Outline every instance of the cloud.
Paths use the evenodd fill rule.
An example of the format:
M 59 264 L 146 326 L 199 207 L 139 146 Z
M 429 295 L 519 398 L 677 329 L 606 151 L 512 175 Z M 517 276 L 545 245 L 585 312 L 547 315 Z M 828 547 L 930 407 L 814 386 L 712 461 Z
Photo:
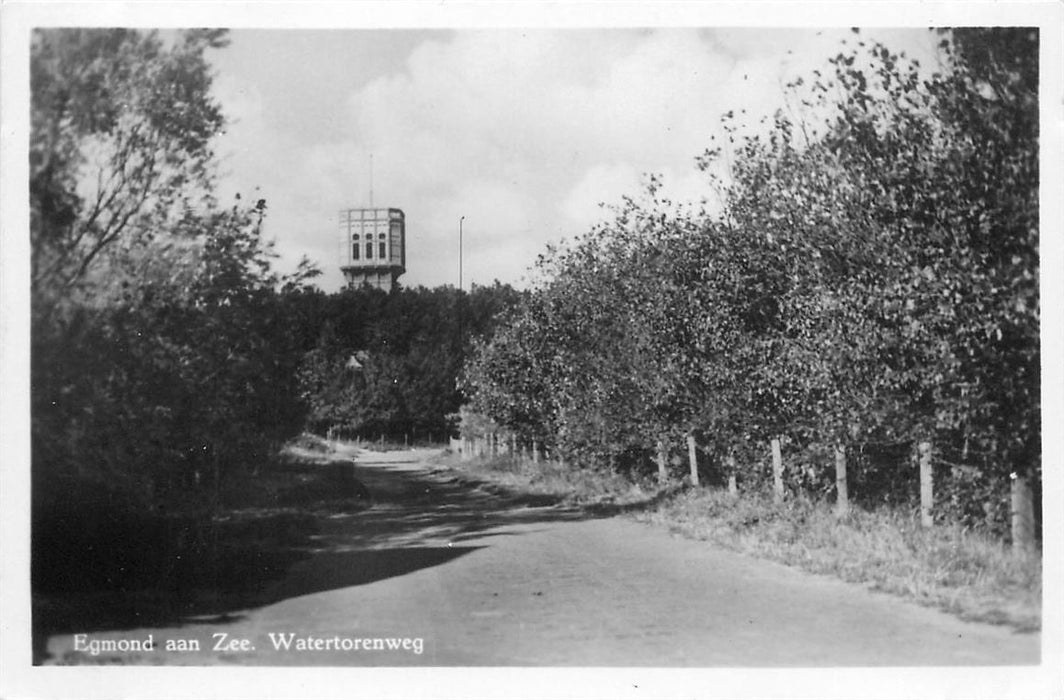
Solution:
M 458 32 L 447 41 L 426 41 L 412 53 L 403 72 L 380 78 L 352 95 L 347 102 L 357 139 L 389 165 L 390 174 L 381 178 L 380 191 L 408 210 L 408 226 L 427 228 L 423 246 L 445 255 L 441 241 L 453 236 L 451 223 L 464 214 L 490 233 L 492 255 L 473 251 L 467 265 L 474 280 L 515 279 L 529 265 L 528 245 L 501 246 L 501 241 L 531 240 L 538 249 L 551 239 L 580 232 L 593 221 L 600 201 L 616 202 L 622 194 L 638 189 L 642 172 L 690 170 L 712 127 L 707 116 L 721 100 L 714 87 L 731 69 L 731 59 L 721 59 L 693 30 L 596 32 L 569 30 Z M 411 247 L 409 256 L 411 277 L 417 270 L 417 250 Z M 433 201 L 437 208 L 430 210 L 416 204 Z
M 315 100 L 314 110 L 335 109 L 336 115 L 308 117 L 306 131 L 293 128 L 293 118 L 271 121 L 265 105 L 277 104 L 231 80 L 221 83 L 228 110 L 241 116 L 228 141 L 238 152 L 232 163 L 260 180 L 272 211 L 267 233 L 276 236 L 286 259 L 300 250 L 320 260 L 326 289 L 340 285 L 335 220 L 338 208 L 369 205 L 371 152 L 374 205 L 400 207 L 406 212 L 408 232 L 408 285 L 456 283 L 458 217 L 466 216 L 465 275 L 467 282 L 518 281 L 548 241 L 581 233 L 603 215 L 598 203 L 617 204 L 623 194 L 639 195 L 643 173 L 663 174 L 666 196 L 678 201 L 697 201 L 710 195 L 704 176 L 696 170 L 694 160 L 720 131 L 720 114 L 731 109 L 751 125 L 783 104 L 782 85 L 792 75 L 809 73 L 835 51 L 844 32 L 670 29 L 654 30 L 567 30 L 461 31 L 428 34 L 390 64 L 375 65 L 373 77 L 348 79 L 331 100 Z M 318 56 L 303 39 L 298 46 L 304 81 L 315 81 L 315 63 L 329 60 L 328 51 Z M 337 90 L 333 67 L 317 89 Z M 313 124 L 339 125 L 318 133 Z M 270 44 L 283 54 L 283 40 Z M 312 93 L 304 84 L 296 94 Z

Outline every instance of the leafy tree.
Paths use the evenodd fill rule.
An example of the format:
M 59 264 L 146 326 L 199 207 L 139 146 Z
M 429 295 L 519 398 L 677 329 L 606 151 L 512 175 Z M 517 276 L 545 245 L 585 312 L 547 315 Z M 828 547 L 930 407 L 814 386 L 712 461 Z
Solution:
M 780 112 L 753 133 L 725 114 L 726 148 L 713 146 L 697 160 L 724 205 L 719 216 L 677 207 L 659 198 L 653 178 L 643 201 L 626 199 L 614 220 L 540 259 L 541 285 L 478 352 L 466 375 L 473 409 L 503 425 L 554 443 L 577 464 L 614 464 L 624 452 L 647 452 L 657 440 L 698 430 L 720 455 L 746 453 L 746 478 L 761 479 L 763 440 L 784 435 L 800 459 L 820 463 L 835 445 L 850 445 L 858 455 L 887 454 L 916 439 L 934 439 L 940 460 L 977 469 L 986 508 L 998 512 L 1009 473 L 1038 475 L 1040 443 L 1037 184 L 1037 32 L 1021 28 L 943 30 L 941 73 L 930 74 L 920 65 L 858 36 L 829 61 L 829 70 L 788 86 L 800 111 Z M 727 180 L 709 174 L 726 152 L 731 166 Z
M 168 501 L 195 504 L 197 489 L 212 483 L 217 497 L 221 480 L 258 468 L 278 440 L 300 427 L 303 409 L 295 398 L 295 365 L 310 346 L 293 307 L 309 296 L 306 281 L 317 273 L 307 265 L 285 280 L 269 271 L 272 255 L 259 236 L 266 201 L 222 207 L 213 198 L 213 156 L 210 143 L 225 122 L 211 97 L 207 50 L 225 46 L 224 31 L 185 31 L 167 43 L 153 31 L 36 30 L 32 43 L 31 236 L 33 245 L 32 348 L 34 491 L 42 517 L 60 512 L 48 502 L 93 483 L 114 494 L 125 494 L 128 508 L 153 509 Z
M 33 32 L 31 60 L 30 200 L 31 208 L 32 278 L 35 304 L 42 314 L 61 300 L 70 298 L 69 290 L 90 280 L 100 282 L 107 253 L 119 249 L 126 255 L 139 248 L 144 263 L 152 260 L 144 250 L 165 223 L 170 235 L 191 224 L 190 212 L 202 207 L 212 185 L 211 138 L 221 131 L 224 122 L 219 105 L 208 94 L 211 79 L 205 51 L 226 45 L 224 30 L 185 30 L 168 46 L 157 33 L 123 29 L 40 29 Z

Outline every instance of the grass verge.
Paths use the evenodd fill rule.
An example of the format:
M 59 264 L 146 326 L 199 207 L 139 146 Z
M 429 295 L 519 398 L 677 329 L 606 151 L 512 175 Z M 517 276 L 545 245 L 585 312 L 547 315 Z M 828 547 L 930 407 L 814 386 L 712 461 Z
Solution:
M 847 581 L 871 584 L 873 589 L 894 594 L 953 613 L 964 619 L 1009 625 L 1020 631 L 1036 631 L 1041 626 L 1041 556 L 1014 552 L 1006 544 L 982 534 L 951 525 L 922 528 L 915 512 L 885 509 L 869 512 L 854 507 L 846 518 L 837 518 L 830 504 L 798 498 L 777 503 L 767 494 L 747 493 L 736 499 L 716 490 L 688 490 L 636 515 L 637 520 L 666 526 L 673 532 L 817 573 L 831 575 Z
M 442 466 L 461 474 L 511 492 L 554 498 L 560 504 L 586 507 L 633 506 L 647 503 L 661 495 L 660 490 L 649 484 L 635 483 L 618 475 L 594 470 L 574 469 L 555 461 L 543 461 L 538 464 L 504 457 L 465 460 L 447 451 L 436 461 Z
M 510 491 L 553 496 L 561 503 L 593 508 L 614 506 L 638 520 L 666 528 L 685 537 L 706 541 L 732 550 L 857 583 L 955 614 L 963 619 L 1007 625 L 1021 632 L 1041 629 L 1041 555 L 1017 553 L 998 539 L 953 525 L 941 525 L 928 529 L 920 526 L 918 512 L 886 508 L 871 512 L 854 507 L 846 518 L 837 519 L 831 504 L 795 497 L 778 504 L 768 493 L 744 493 L 737 499 L 720 490 L 683 488 L 661 489 L 651 482 L 637 485 L 617 475 L 569 468 L 556 462 L 522 463 L 504 458 L 464 461 L 450 454 L 441 460 L 445 466 Z

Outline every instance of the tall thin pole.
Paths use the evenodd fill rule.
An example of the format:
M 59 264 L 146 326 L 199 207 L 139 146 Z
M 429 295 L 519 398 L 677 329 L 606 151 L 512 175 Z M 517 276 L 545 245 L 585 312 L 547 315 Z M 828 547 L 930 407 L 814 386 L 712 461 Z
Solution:
M 462 292 L 463 280 L 463 224 L 465 216 L 463 215 L 459 221 L 459 286 L 458 293 L 456 297 L 457 311 L 457 327 L 458 333 L 457 340 L 460 365 L 464 365 L 463 326 Z
M 373 209 L 373 155 L 374 154 L 370 153 L 369 172 L 369 200 L 370 208 Z

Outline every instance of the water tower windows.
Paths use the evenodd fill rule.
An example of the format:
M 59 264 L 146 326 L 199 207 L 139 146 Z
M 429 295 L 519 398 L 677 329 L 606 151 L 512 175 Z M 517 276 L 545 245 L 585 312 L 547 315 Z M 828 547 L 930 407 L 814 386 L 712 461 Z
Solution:
M 385 233 L 381 233 L 378 235 L 379 241 L 379 248 L 378 246 L 379 255 L 378 257 L 382 260 L 386 259 L 387 255 L 386 246 L 386 237 Z
M 366 253 L 366 259 L 372 259 L 373 255 L 373 246 L 372 241 L 368 241 L 365 245 Z
M 360 260 L 360 235 L 355 233 L 352 237 L 352 260 Z
M 398 265 L 403 265 L 402 250 L 402 222 L 400 221 L 398 212 L 392 212 L 393 219 L 390 224 L 390 231 L 389 235 L 390 239 L 390 255 L 391 253 L 390 263 Z

